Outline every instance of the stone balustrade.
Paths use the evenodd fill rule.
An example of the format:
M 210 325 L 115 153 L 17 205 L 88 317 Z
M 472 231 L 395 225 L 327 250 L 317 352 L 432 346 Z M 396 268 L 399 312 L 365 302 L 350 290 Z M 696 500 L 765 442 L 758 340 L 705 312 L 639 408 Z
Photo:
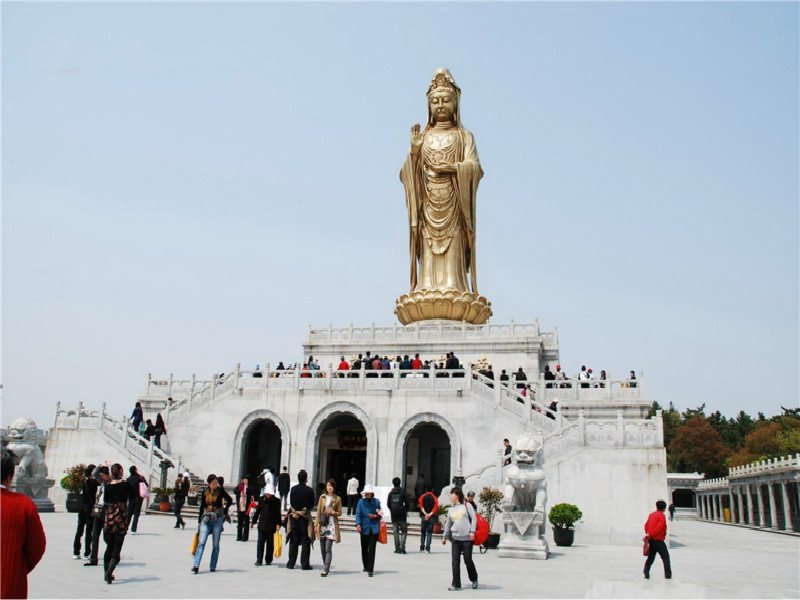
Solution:
M 552 426 L 543 420 L 549 415 L 559 421 L 557 429 L 563 426 L 561 419 L 577 418 L 580 411 L 597 418 L 615 418 L 618 410 L 622 408 L 625 418 L 644 418 L 649 410 L 650 404 L 644 396 L 644 378 L 630 380 L 626 379 L 594 380 L 583 382 L 569 380 L 556 382 L 534 379 L 518 383 L 531 386 L 533 399 L 521 395 L 516 380 L 502 382 L 485 378 L 469 365 L 464 369 L 401 370 L 397 369 L 374 371 L 362 369 L 358 371 L 333 369 L 331 364 L 324 370 L 301 370 L 299 366 L 289 370 L 273 371 L 269 363 L 260 371 L 261 377 L 253 377 L 254 370 L 242 370 L 238 363 L 231 372 L 218 379 L 198 380 L 195 375 L 188 379 L 177 379 L 171 374 L 166 379 L 156 379 L 148 374 L 147 391 L 142 400 L 148 402 L 150 410 L 163 410 L 169 413 L 182 409 L 191 410 L 232 390 L 274 389 L 279 390 L 362 390 L 381 391 L 404 390 L 470 390 L 527 420 L 536 420 L 544 430 L 553 430 Z M 552 402 L 556 402 L 558 409 L 555 413 L 549 409 Z M 515 404 L 532 407 L 533 411 L 518 408 Z
M 776 531 L 795 532 L 800 531 L 800 495 L 797 490 L 800 479 L 800 453 L 796 455 L 769 459 L 731 468 L 727 477 L 702 481 L 697 487 L 698 515 L 702 520 L 732 523 Z
M 544 332 L 540 330 L 538 318 L 531 324 L 517 324 L 512 320 L 507 324 L 489 324 L 477 325 L 460 322 L 413 323 L 408 325 L 378 326 L 374 324 L 368 327 L 354 327 L 352 323 L 347 327 L 335 327 L 331 324 L 326 328 L 308 327 L 308 343 L 354 342 L 365 343 L 382 342 L 403 343 L 411 341 L 433 339 L 444 342 L 468 339 L 496 339 L 500 340 L 534 338 L 544 338 L 551 339 L 557 344 L 558 336 L 556 327 L 552 332 Z
M 61 403 L 57 401 L 53 428 L 59 429 L 79 429 L 95 431 L 115 448 L 143 467 L 145 477 L 156 476 L 160 471 L 160 463 L 165 460 L 171 462 L 176 468 L 176 472 L 181 472 L 183 467 L 180 457 L 174 457 L 156 446 L 153 442 L 142 437 L 130 426 L 128 418 L 116 419 L 106 411 L 106 405 L 102 402 L 100 410 L 87 410 L 81 401 L 76 409 L 66 409 L 61 407 Z

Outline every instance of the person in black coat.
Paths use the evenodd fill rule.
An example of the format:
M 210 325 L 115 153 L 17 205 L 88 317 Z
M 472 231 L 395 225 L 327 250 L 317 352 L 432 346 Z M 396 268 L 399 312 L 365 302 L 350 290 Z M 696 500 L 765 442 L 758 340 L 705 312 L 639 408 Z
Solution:
M 283 510 L 287 510 L 288 504 L 288 497 L 290 489 L 290 476 L 288 472 L 288 468 L 284 465 L 283 470 L 278 476 L 278 492 L 280 496 Z
M 273 559 L 274 551 L 274 535 L 281 525 L 281 502 L 274 494 L 274 486 L 268 485 L 265 489 L 265 493 L 260 499 L 253 517 L 252 527 L 258 525 L 257 553 L 255 566 L 270 565 Z
M 302 546 L 301 561 L 301 569 L 306 570 L 311 570 L 310 559 L 311 540 L 310 536 L 313 529 L 311 517 L 311 512 L 316 503 L 313 491 L 306 483 L 307 479 L 307 474 L 305 470 L 301 470 L 298 474 L 298 484 L 291 488 L 289 497 L 290 507 L 289 522 L 287 526 L 289 541 L 289 553 L 286 568 L 293 569 L 297 560 L 298 550 Z
M 85 529 L 85 543 L 84 558 L 89 559 L 92 547 L 92 535 L 94 523 L 91 513 L 96 497 L 99 484 L 96 480 L 92 478 L 92 474 L 97 465 L 91 464 L 85 468 L 84 473 L 85 478 L 82 485 L 81 504 L 78 514 L 78 524 L 73 545 L 73 554 L 75 559 L 80 559 L 81 555 L 81 541 L 84 535 Z
M 132 465 L 129 469 L 130 476 L 126 479 L 130 489 L 130 493 L 128 501 L 127 512 L 127 520 L 131 532 L 135 534 L 137 531 L 139 517 L 143 500 L 140 495 L 140 482 L 147 484 L 144 477 L 139 474 L 136 466 Z

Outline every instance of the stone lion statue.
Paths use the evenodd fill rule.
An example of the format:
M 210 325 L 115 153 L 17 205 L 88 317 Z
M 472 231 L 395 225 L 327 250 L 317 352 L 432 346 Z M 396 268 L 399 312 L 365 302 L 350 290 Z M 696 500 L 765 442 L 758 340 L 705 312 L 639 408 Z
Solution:
M 543 457 L 543 440 L 530 434 L 523 434 L 516 442 L 514 446 L 514 462 L 505 469 L 506 484 L 504 494 L 503 508 L 505 512 L 519 512 L 538 513 L 543 516 L 547 496 L 545 474 L 542 467 Z
M 6 447 L 17 456 L 19 461 L 15 474 L 17 478 L 46 478 L 48 473 L 41 450 L 36 442 L 36 424 L 31 418 L 19 418 L 9 426 L 8 435 L 11 440 Z
M 513 463 L 504 469 L 505 484 L 502 515 L 503 531 L 498 552 L 498 557 L 505 558 L 548 559 L 549 549 L 544 533 L 545 506 L 547 497 L 545 473 L 543 469 L 543 441 L 541 437 L 527 433 L 520 436 L 514 444 Z

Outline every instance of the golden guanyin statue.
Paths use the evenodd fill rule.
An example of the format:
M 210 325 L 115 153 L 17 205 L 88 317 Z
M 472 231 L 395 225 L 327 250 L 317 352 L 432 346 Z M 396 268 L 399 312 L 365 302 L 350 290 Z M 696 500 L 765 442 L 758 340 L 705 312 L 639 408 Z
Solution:
M 399 175 L 404 187 L 409 218 L 410 244 L 410 293 L 398 298 L 395 313 L 403 324 L 424 320 L 455 320 L 478 324 L 485 323 L 492 314 L 491 303 L 477 292 L 475 261 L 475 214 L 477 186 L 483 175 L 473 136 L 460 122 L 460 90 L 447 69 L 437 69 L 428 90 L 428 121 L 423 131 L 417 123 L 411 129 L 411 148 Z

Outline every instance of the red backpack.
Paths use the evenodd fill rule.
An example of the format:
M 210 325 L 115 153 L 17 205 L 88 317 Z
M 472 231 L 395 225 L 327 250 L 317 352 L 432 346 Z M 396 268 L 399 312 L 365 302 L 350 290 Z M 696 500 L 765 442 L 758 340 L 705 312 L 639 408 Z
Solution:
M 474 538 L 474 545 L 479 546 L 486 542 L 488 538 L 489 534 L 489 525 L 487 520 L 481 515 L 477 513 L 476 518 L 477 516 L 476 530 Z

